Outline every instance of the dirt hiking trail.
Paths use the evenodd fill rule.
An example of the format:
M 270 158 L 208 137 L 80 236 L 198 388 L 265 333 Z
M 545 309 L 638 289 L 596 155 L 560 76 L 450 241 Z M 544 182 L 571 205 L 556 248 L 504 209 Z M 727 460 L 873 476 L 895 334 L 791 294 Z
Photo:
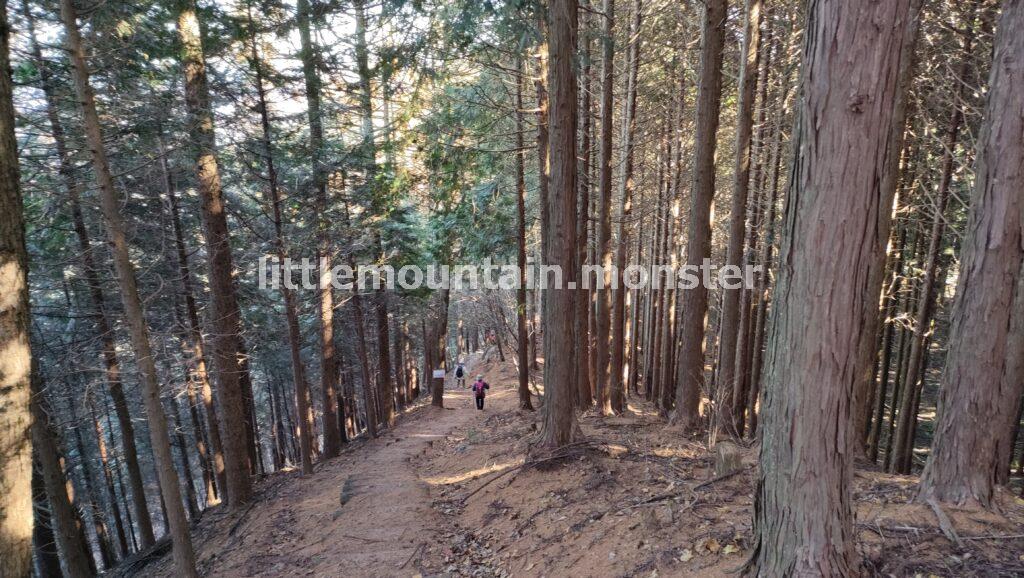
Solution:
M 208 512 L 192 532 L 203 576 L 243 577 L 248 576 L 314 576 L 377 577 L 416 574 L 414 561 L 423 554 L 430 540 L 436 541 L 443 520 L 432 507 L 428 485 L 416 472 L 410 460 L 453 431 L 470 429 L 496 411 L 507 411 L 513 404 L 514 392 L 504 388 L 491 387 L 485 411 L 477 411 L 469 387 L 472 379 L 467 377 L 465 390 L 447 383 L 443 410 L 429 406 L 429 398 L 402 414 L 393 428 L 383 431 L 378 439 L 352 442 L 338 458 L 317 464 L 313 475 L 304 479 L 294 471 L 266 479 L 252 505 L 235 516 L 218 510 Z M 143 574 L 173 576 L 167 557 L 145 567 Z
M 675 432 L 642 396 L 632 396 L 626 415 L 606 418 L 589 409 L 579 420 L 585 440 L 557 463 L 535 464 L 531 448 L 539 427 L 539 413 L 517 410 L 516 369 L 511 363 L 481 362 L 468 364 L 467 386 L 480 373 L 491 385 L 484 412 L 476 410 L 470 390 L 447 386 L 442 410 L 421 401 L 401 415 L 395 426 L 375 440 L 360 439 L 346 445 L 340 457 L 317 464 L 313 475 L 304 479 L 295 471 L 274 474 L 260 481 L 254 504 L 239 513 L 213 507 L 191 527 L 201 575 L 219 577 L 401 577 L 405 578 L 612 577 L 658 578 L 667 576 L 732 577 L 741 568 L 752 548 L 751 515 L 756 477 L 756 446 L 741 446 L 741 470 L 722 478 L 715 473 L 715 456 L 703 440 Z M 947 511 L 961 539 L 959 546 L 950 541 L 927 506 L 913 502 L 917 478 L 858 469 L 854 481 L 857 543 L 865 575 L 1023 576 L 1024 501 L 1009 495 L 1000 496 L 1002 513 L 952 508 Z M 121 575 L 174 577 L 166 549 Z

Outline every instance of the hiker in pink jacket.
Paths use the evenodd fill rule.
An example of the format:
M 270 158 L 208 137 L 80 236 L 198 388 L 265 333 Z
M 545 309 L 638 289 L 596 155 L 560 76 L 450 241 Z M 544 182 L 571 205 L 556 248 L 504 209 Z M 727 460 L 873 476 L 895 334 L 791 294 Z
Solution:
M 483 375 L 478 375 L 472 386 L 476 402 L 476 406 L 478 410 L 483 410 L 485 396 L 485 392 L 490 386 L 483 379 Z

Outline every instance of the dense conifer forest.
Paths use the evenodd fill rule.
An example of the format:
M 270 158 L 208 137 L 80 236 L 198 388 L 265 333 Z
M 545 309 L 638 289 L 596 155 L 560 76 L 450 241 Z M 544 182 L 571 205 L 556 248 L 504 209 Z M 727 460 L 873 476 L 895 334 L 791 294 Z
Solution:
M 1020 576 L 1024 570 L 1024 0 L 83 0 L 0 0 L 0 578 L 118 576 Z

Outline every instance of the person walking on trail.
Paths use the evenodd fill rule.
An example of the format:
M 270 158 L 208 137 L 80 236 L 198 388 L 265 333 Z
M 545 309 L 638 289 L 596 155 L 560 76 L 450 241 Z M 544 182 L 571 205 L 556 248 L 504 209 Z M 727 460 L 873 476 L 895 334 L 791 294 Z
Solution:
M 479 411 L 484 409 L 485 392 L 490 386 L 484 380 L 482 375 L 478 375 L 475 382 L 472 386 L 472 390 L 475 395 L 476 406 Z
M 458 387 L 463 388 L 465 387 L 465 370 L 464 366 L 462 362 L 460 362 L 457 367 L 455 371 L 456 383 Z

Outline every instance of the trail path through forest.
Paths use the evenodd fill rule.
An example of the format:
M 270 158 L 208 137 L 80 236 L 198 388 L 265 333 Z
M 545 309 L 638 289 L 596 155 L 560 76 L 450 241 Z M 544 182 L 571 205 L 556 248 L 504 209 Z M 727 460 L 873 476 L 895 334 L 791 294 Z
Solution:
M 455 430 L 471 427 L 478 421 L 482 422 L 492 412 L 476 410 L 468 386 L 472 379 L 467 379 L 467 389 L 445 388 L 444 409 L 417 406 L 399 418 L 397 425 L 376 439 L 357 444 L 339 458 L 318 465 L 313 476 L 306 478 L 291 477 L 286 483 L 273 483 L 265 487 L 251 509 L 240 520 L 226 543 L 217 538 L 204 543 L 200 535 L 196 543 L 204 576 L 318 576 L 377 577 L 415 574 L 415 558 L 421 555 L 427 540 L 436 539 L 443 521 L 432 507 L 427 483 L 418 475 L 410 461 L 413 456 L 424 452 L 428 445 Z M 489 409 L 508 410 L 514 392 L 503 389 L 488 396 Z
M 481 372 L 492 386 L 485 411 L 476 411 L 470 390 L 449 386 L 441 410 L 421 401 L 401 415 L 396 425 L 376 439 L 350 442 L 340 457 L 316 465 L 314 476 L 303 478 L 295 471 L 274 474 L 261 481 L 253 504 L 241 513 L 212 508 L 192 528 L 201 575 L 221 577 L 356 577 L 491 578 L 561 576 L 614 576 L 644 578 L 655 576 L 733 576 L 752 548 L 751 515 L 755 484 L 756 448 L 741 448 L 743 468 L 733 476 L 717 478 L 713 454 L 700 438 L 689 438 L 670 428 L 643 397 L 632 397 L 627 415 L 605 418 L 592 411 L 583 414 L 580 425 L 589 444 L 563 463 L 550 467 L 523 467 L 538 427 L 538 413 L 517 411 L 514 366 L 504 361 L 470 363 L 470 376 Z M 947 512 L 963 543 L 951 543 L 927 505 L 913 502 L 918 478 L 858 469 L 854 486 L 858 549 L 868 573 L 882 575 L 1021 575 L 1024 560 L 1015 548 L 1024 523 L 1024 501 L 1006 494 L 1001 501 L 1003 514 L 950 507 Z M 164 550 L 121 576 L 174 577 L 170 558 Z

